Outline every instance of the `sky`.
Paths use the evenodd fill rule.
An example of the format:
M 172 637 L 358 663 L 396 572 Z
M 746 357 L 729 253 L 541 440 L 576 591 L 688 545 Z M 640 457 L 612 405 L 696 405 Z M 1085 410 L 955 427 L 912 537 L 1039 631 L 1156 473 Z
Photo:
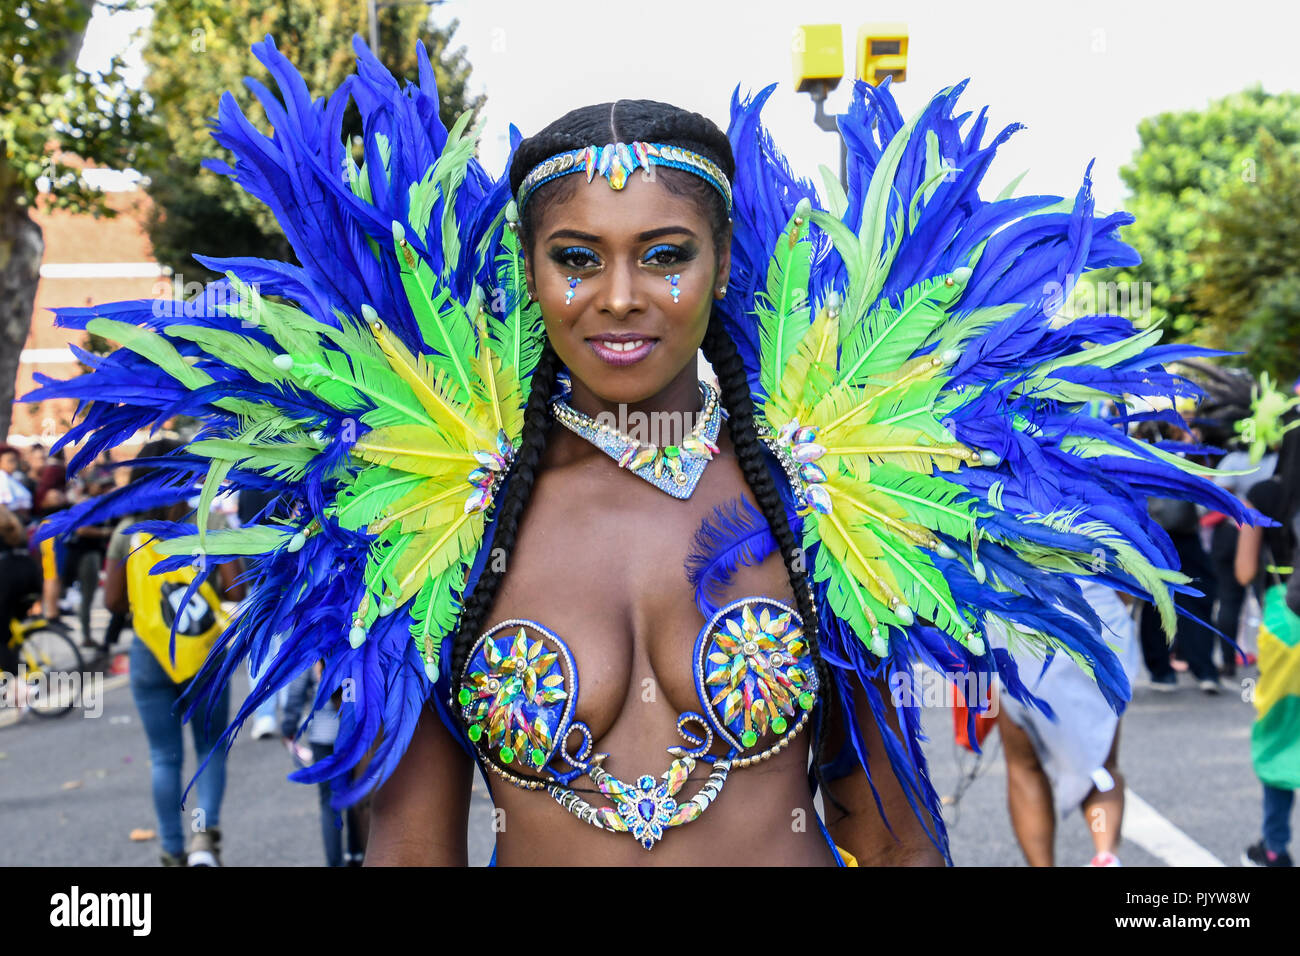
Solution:
M 1284 0 L 1229 4 L 1199 0 L 1104 0 L 1051 2 L 919 0 L 870 4 L 848 0 L 697 0 L 690 4 L 557 5 L 515 0 L 448 0 L 434 9 L 435 23 L 461 22 L 453 43 L 464 46 L 473 69 L 469 92 L 488 95 L 480 157 L 491 174 L 500 174 L 508 154 L 507 126 L 513 122 L 527 137 L 574 107 L 622 98 L 657 99 L 702 113 L 726 129 L 732 92 L 739 85 L 743 96 L 778 83 L 761 116 L 796 171 L 819 182 L 818 164 L 838 169 L 838 137 L 813 125 L 813 102 L 793 89 L 791 48 L 794 31 L 801 24 L 841 24 L 849 78 L 858 27 L 867 22 L 903 22 L 909 31 L 908 77 L 895 91 L 903 115 L 910 116 L 947 85 L 971 78 L 960 104 L 970 111 L 988 105 L 991 132 L 1015 121 L 1027 126 L 1002 146 L 985 182 L 990 195 L 1027 169 L 1017 193 L 1075 194 L 1091 158 L 1098 211 L 1122 209 L 1126 194 L 1117 172 L 1138 147 L 1138 120 L 1165 111 L 1203 108 L 1209 101 L 1259 83 L 1267 92 L 1300 91 L 1300 56 L 1294 47 L 1300 30 L 1300 3 Z M 82 54 L 83 69 L 124 46 L 131 27 L 143 21 L 138 14 L 96 18 Z M 846 78 L 827 99 L 827 112 L 842 112 L 849 102 L 852 80 Z

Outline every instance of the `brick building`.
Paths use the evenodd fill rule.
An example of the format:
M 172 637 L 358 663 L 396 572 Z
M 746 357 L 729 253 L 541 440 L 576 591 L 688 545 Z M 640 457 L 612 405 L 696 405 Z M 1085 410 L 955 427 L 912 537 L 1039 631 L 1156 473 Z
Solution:
M 38 211 L 33 215 L 44 233 L 45 250 L 30 331 L 20 359 L 14 395 L 20 398 L 35 388 L 34 372 L 67 379 L 83 371 L 68 347 L 70 343 L 85 346 L 86 333 L 55 327 L 51 308 L 90 305 L 127 299 L 170 297 L 171 286 L 165 269 L 155 261 L 144 227 L 149 207 L 148 195 L 120 176 L 89 169 L 86 176 L 104 189 L 108 205 L 119 214 L 109 219 L 58 211 Z M 77 404 L 69 399 L 30 404 L 15 402 L 8 443 L 22 448 L 38 442 L 48 446 L 70 426 Z M 132 455 L 132 443 L 123 450 Z

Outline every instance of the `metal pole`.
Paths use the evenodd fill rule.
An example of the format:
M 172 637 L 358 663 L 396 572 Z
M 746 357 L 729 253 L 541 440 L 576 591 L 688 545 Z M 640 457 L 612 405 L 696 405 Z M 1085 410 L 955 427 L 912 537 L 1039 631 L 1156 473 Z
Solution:
M 379 55 L 378 15 L 377 4 L 377 0 L 367 0 L 367 17 L 368 23 L 369 45 L 372 53 L 378 58 Z
M 828 93 L 828 84 L 820 83 L 810 92 L 815 104 L 815 112 L 814 119 L 817 126 L 823 130 L 836 133 L 839 143 L 839 178 L 842 186 L 847 190 L 847 151 L 842 137 L 839 133 L 837 123 L 834 117 L 826 114 L 824 107 L 824 103 Z

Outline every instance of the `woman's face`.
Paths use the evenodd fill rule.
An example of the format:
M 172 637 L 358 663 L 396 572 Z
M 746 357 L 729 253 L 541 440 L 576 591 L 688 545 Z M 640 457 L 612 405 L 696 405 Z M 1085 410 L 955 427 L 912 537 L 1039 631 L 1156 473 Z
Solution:
M 622 190 L 614 191 L 600 175 L 589 183 L 577 173 L 569 198 L 549 203 L 540 212 L 526 266 L 529 288 L 540 303 L 547 336 L 576 381 L 603 402 L 633 404 L 653 399 L 684 374 L 695 383 L 696 355 L 707 329 L 713 303 L 729 272 L 729 250 L 720 260 L 715 256 L 713 231 L 704 212 L 688 198 L 670 193 L 659 181 L 632 174 Z

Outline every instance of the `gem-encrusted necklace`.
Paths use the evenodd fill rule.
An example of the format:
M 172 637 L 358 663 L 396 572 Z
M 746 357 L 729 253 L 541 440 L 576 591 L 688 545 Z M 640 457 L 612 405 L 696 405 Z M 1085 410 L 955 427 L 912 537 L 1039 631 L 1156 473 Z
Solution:
M 613 458 L 619 465 L 675 498 L 686 499 L 691 496 L 707 463 L 719 450 L 716 443 L 723 415 L 723 411 L 717 390 L 707 382 L 698 382 L 704 402 L 696 425 L 679 443 L 661 446 L 633 439 L 612 425 L 597 421 L 568 405 L 565 400 L 571 392 L 571 382 L 562 374 L 558 380 L 561 390 L 560 395 L 552 400 L 552 413 L 557 421 Z

